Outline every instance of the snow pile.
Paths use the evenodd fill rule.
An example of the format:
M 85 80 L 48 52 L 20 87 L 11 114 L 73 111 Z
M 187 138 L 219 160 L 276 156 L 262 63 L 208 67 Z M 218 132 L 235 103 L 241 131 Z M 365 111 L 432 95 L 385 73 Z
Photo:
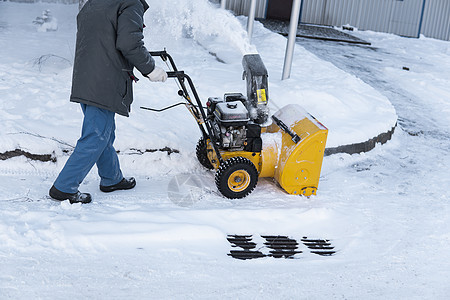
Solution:
M 146 15 L 147 23 L 151 24 L 151 39 L 171 45 L 174 40 L 179 42 L 182 39 L 186 39 L 191 40 L 197 43 L 211 54 L 217 57 L 219 61 L 228 63 L 239 62 L 244 54 L 257 53 L 255 46 L 250 44 L 246 31 L 240 23 L 229 11 L 217 9 L 217 6 L 206 0 L 189 1 L 179 0 L 173 0 L 171 1 L 149 1 L 150 8 Z

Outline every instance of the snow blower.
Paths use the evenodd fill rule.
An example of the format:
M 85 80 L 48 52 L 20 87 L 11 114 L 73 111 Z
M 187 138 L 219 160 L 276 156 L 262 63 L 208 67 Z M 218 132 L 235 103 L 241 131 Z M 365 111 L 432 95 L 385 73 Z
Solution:
M 243 77 L 246 81 L 247 89 L 247 97 L 240 93 L 226 93 L 223 98 L 209 97 L 204 108 L 190 77 L 182 71 L 178 71 L 172 57 L 165 51 L 157 51 L 149 54 L 160 57 L 173 70 L 167 73 L 169 78 L 176 78 L 180 89 L 178 93 L 186 101 L 165 108 L 170 108 L 183 103 L 196 119 L 202 135 L 196 146 L 196 155 L 199 162 L 207 169 L 215 169 L 215 183 L 222 196 L 232 199 L 243 198 L 250 194 L 257 184 L 258 178 L 269 177 L 274 178 L 283 189 L 289 194 L 309 196 L 316 193 L 318 185 L 328 131 L 323 125 L 298 105 L 291 104 L 282 108 L 269 119 L 268 99 L 268 74 L 259 54 L 244 55 L 242 63 L 244 70 Z M 189 94 L 189 89 L 194 97 L 195 104 Z M 144 107 L 140 108 L 161 111 Z

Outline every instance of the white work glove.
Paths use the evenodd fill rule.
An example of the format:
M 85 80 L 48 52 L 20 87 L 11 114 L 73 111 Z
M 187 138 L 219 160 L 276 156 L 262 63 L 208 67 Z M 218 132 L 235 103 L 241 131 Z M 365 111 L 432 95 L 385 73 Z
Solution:
M 155 82 L 164 82 L 167 80 L 168 76 L 166 72 L 161 68 L 157 67 L 155 67 L 153 71 L 147 75 L 150 81 Z

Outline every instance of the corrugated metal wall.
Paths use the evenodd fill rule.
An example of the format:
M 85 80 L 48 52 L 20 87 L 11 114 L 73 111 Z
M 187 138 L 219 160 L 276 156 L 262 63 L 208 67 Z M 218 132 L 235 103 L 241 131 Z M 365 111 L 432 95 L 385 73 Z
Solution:
M 248 15 L 250 8 L 251 1 L 249 0 L 226 0 L 226 9 L 231 10 L 240 15 Z M 257 0 L 255 18 L 265 18 L 266 13 L 267 1 L 269 0 Z
M 407 0 L 403 1 L 395 0 L 303 0 L 302 22 L 314 24 L 338 26 L 349 24 L 363 30 L 370 30 L 394 33 L 400 35 L 416 37 L 418 33 L 420 19 L 422 10 L 423 0 Z
M 428 37 L 436 38 L 446 40 L 450 40 L 450 1 L 446 0 L 427 0 L 425 6 L 423 22 L 422 26 L 421 33 Z
M 404 36 L 414 37 L 418 37 L 419 31 L 426 36 L 446 40 L 450 40 L 450 0 L 302 0 L 302 9 L 301 22 L 305 23 L 336 26 L 349 25 L 354 26 L 362 30 L 371 30 L 392 33 Z M 227 9 L 233 10 L 238 14 L 248 15 L 251 0 L 227 0 Z M 277 0 L 257 0 L 257 5 L 256 18 L 264 18 L 266 14 L 267 2 Z

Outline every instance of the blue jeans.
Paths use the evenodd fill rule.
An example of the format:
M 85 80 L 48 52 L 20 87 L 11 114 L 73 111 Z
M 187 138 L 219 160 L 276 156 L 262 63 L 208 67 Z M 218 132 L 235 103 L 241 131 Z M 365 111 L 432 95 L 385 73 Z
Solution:
M 123 178 L 119 163 L 118 157 L 113 145 L 115 138 L 115 113 L 107 110 L 88 105 L 81 104 L 84 117 L 81 136 L 76 145 L 74 150 L 53 185 L 59 190 L 66 193 L 76 193 L 79 186 L 95 163 L 98 169 L 98 173 L 101 179 L 100 185 L 107 186 L 113 185 L 119 183 Z

